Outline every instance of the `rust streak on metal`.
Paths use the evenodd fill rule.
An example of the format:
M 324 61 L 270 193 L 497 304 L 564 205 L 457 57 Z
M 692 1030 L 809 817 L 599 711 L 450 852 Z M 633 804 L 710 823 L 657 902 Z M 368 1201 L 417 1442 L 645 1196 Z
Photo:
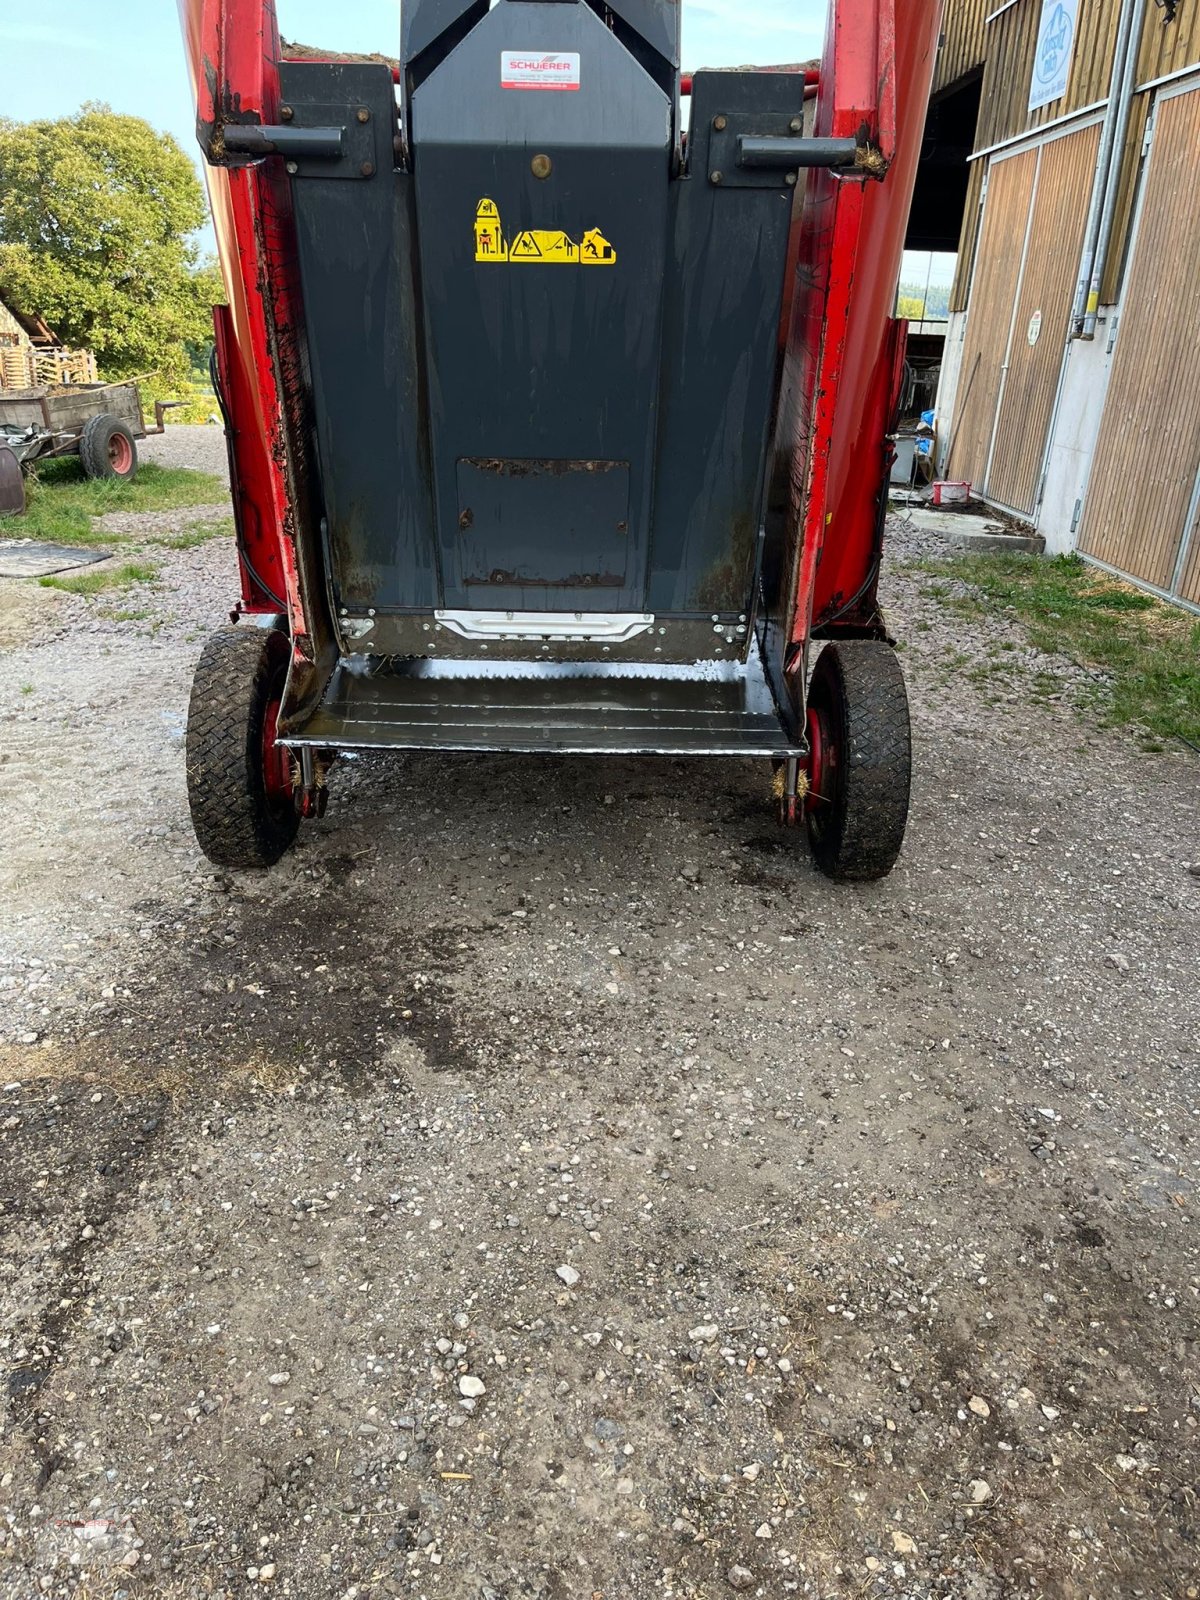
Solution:
M 604 473 L 624 468 L 628 463 L 611 460 L 548 458 L 527 459 L 517 458 L 464 457 L 461 462 L 478 470 L 498 476 L 520 478 L 537 475 L 552 476 L 564 476 L 575 473 Z

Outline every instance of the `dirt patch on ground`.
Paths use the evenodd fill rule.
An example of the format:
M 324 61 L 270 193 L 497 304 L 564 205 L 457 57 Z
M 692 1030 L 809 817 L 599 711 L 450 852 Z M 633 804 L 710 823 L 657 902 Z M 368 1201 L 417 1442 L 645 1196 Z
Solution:
M 219 875 L 198 856 L 187 824 L 181 739 L 191 664 L 233 595 L 232 550 L 218 540 L 167 554 L 146 618 L 107 621 L 70 596 L 70 629 L 8 648 L 0 681 L 10 760 L 0 766 L 2 1319 L 9 1399 L 0 1450 L 9 1594 L 63 1594 L 521 1597 L 892 1596 L 1186 1596 L 1198 1570 L 1196 1119 L 1200 881 L 1193 874 L 1198 765 L 1190 752 L 1152 755 L 1076 716 L 1069 673 L 1004 632 L 1001 666 L 985 641 L 893 566 L 886 587 L 914 698 L 918 760 L 911 837 L 894 876 L 876 888 L 835 889 L 771 819 L 768 772 L 738 763 L 369 758 L 336 768 L 329 814 L 271 874 Z
M 57 608 L 56 596 L 28 581 L 0 580 L 0 650 L 9 650 L 22 645 L 53 627 Z

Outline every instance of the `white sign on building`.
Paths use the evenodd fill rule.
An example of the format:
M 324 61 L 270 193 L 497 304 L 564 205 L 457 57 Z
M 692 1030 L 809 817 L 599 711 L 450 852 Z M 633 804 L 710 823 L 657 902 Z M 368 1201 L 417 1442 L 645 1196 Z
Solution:
M 1076 31 L 1078 0 L 1043 0 L 1031 80 L 1029 105 L 1031 112 L 1065 95 L 1070 70 Z

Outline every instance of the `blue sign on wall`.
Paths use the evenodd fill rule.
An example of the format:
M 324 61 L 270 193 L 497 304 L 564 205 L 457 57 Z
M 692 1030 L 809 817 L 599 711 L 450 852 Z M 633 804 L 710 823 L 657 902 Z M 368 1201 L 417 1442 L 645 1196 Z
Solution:
M 1063 96 L 1066 91 L 1075 39 L 1078 0 L 1043 0 L 1031 81 L 1029 107 L 1031 112 Z

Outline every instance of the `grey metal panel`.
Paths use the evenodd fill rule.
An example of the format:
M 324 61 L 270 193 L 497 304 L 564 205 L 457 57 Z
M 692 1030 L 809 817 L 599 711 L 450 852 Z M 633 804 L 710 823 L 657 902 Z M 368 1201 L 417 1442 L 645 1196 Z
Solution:
M 479 0 L 401 0 L 401 57 L 405 67 L 441 35 L 466 18 L 477 5 Z M 681 0 L 607 0 L 608 8 L 626 22 L 656 51 L 672 65 L 678 66 L 680 57 Z M 537 9 L 548 11 L 560 9 L 565 0 L 551 0 Z M 522 6 L 531 10 L 536 9 L 533 0 L 521 0 Z
M 421 272 L 430 373 L 430 424 L 445 606 L 479 604 L 479 593 L 466 584 L 456 465 L 464 458 L 604 459 L 629 463 L 629 528 L 621 585 L 554 588 L 529 584 L 496 593 L 497 606 L 525 610 L 568 609 L 637 610 L 642 608 L 650 527 L 670 155 L 670 102 L 585 4 L 504 4 L 497 6 L 414 93 L 411 135 L 420 229 Z M 503 51 L 579 53 L 581 85 L 571 93 L 502 89 Z M 476 260 L 476 215 L 484 200 L 494 206 L 512 258 Z M 534 572 L 546 530 L 522 531 L 513 500 L 511 555 L 496 566 Z M 564 240 L 557 260 L 520 260 L 516 242 L 530 230 Z M 616 254 L 612 264 L 587 264 L 587 232 L 594 229 Z M 550 157 L 550 176 L 540 181 L 530 168 L 535 153 Z
M 758 545 L 768 433 L 775 390 L 783 285 L 794 191 L 781 178 L 776 188 L 727 188 L 710 183 L 709 141 L 714 117 L 745 113 L 766 132 L 780 132 L 780 118 L 803 115 L 803 79 L 795 74 L 699 72 L 694 79 L 688 178 L 674 185 L 672 255 L 667 288 L 663 342 L 662 422 L 653 519 L 654 532 L 647 609 L 655 611 L 722 611 L 749 607 Z
M 439 607 L 656 613 L 656 640 L 645 640 L 646 660 L 678 659 L 679 613 L 721 621 L 713 640 L 719 654 L 740 653 L 750 606 L 791 190 L 722 191 L 706 181 L 708 130 L 718 109 L 778 133 L 781 116 L 802 106 L 795 75 L 699 74 L 690 178 L 671 180 L 669 100 L 585 5 L 562 3 L 501 5 L 416 90 L 412 177 L 390 173 L 393 92 L 385 67 L 362 63 L 285 65 L 284 91 L 298 127 L 328 123 L 371 128 L 379 175 L 351 184 L 298 174 L 293 185 L 335 599 L 356 639 L 367 622 L 378 640 Z M 548 45 L 581 55 L 580 88 L 570 93 L 502 90 L 500 52 Z M 527 229 L 561 233 L 563 262 L 476 260 L 476 208 L 486 196 L 499 208 L 498 229 L 512 242 Z M 481 462 L 561 464 L 618 463 L 621 488 L 580 471 L 553 485 L 504 469 L 480 513 Z M 590 226 L 617 252 L 615 265 L 585 264 L 580 247 Z M 622 563 L 600 534 L 627 521 Z M 429 429 L 437 442 L 438 520 L 433 515 Z M 550 156 L 550 177 L 533 176 L 530 152 Z M 473 526 L 481 513 L 490 529 L 488 562 Z
M 607 0 L 608 8 L 626 22 L 674 67 L 680 62 L 681 0 Z
M 376 657 L 429 656 L 438 659 L 580 662 L 640 662 L 656 669 L 658 665 L 741 660 L 750 648 L 748 624 L 729 614 L 715 622 L 709 617 L 684 619 L 643 613 L 616 614 L 648 622 L 648 626 L 615 641 L 603 632 L 612 615 L 588 611 L 545 613 L 568 625 L 557 629 L 553 638 L 508 635 L 502 624 L 512 619 L 515 627 L 530 614 L 496 609 L 489 591 L 469 615 L 488 612 L 501 636 L 484 640 L 457 632 L 452 619 L 461 614 L 443 611 L 397 613 L 372 609 L 340 621 L 356 652 Z M 577 620 L 579 629 L 568 626 Z
M 476 595 L 476 605 L 494 606 L 496 592 L 544 585 L 550 589 L 624 588 L 627 582 L 629 497 L 629 462 L 471 458 L 457 462 L 460 569 L 464 585 L 485 591 Z M 513 570 L 514 526 L 522 565 Z
M 457 24 L 461 24 L 474 11 L 482 9 L 480 0 L 401 0 L 401 59 L 405 67 L 441 35 Z
M 374 675 L 339 667 L 321 707 L 299 735 L 286 741 L 293 746 L 527 752 L 574 754 L 753 755 L 782 759 L 805 752 L 782 726 L 755 656 L 747 665 L 714 664 L 704 669 L 630 669 L 537 664 L 518 670 L 477 664 L 415 661 L 396 672 Z
M 407 174 L 392 171 L 394 89 L 388 67 L 375 64 L 284 63 L 280 69 L 282 90 L 299 124 L 311 119 L 308 108 L 367 107 L 375 133 L 376 176 L 357 184 L 313 177 L 296 178 L 292 187 L 335 604 L 352 608 L 370 606 L 430 608 L 439 603 L 419 352 L 419 320 L 413 270 L 415 256 L 412 184 Z

